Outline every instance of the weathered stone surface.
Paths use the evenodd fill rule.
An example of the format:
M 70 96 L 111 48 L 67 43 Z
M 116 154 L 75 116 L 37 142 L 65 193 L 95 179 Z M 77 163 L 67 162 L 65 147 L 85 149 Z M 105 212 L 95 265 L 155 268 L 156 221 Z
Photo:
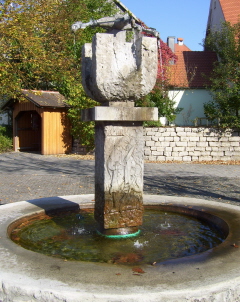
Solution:
M 84 88 L 88 96 L 99 102 L 122 101 L 127 100 L 134 101 L 149 93 L 155 85 L 157 73 L 157 38 L 143 37 L 138 39 L 133 43 L 126 42 L 126 32 L 120 31 L 115 34 L 111 33 L 97 33 L 93 39 L 92 44 L 85 44 L 82 56 L 82 80 Z
M 172 137 L 171 132 L 169 132 L 169 128 L 161 128 L 154 128 L 154 130 L 158 132 L 153 132 L 153 128 L 145 128 L 144 132 L 145 140 L 145 159 L 148 160 L 155 156 L 155 151 L 161 151 L 157 148 L 162 147 L 164 153 L 163 160 L 173 161 L 177 159 L 183 161 L 189 160 L 189 158 L 182 158 L 185 156 L 190 156 L 192 161 L 217 160 L 222 160 L 226 161 L 233 160 L 239 160 L 240 154 L 236 152 L 240 150 L 240 137 L 238 132 L 232 132 L 235 136 L 230 136 L 228 131 L 222 130 L 216 131 L 216 129 L 206 128 L 197 128 L 198 132 L 195 128 L 188 128 L 172 127 L 172 131 L 175 131 L 176 136 L 173 136 L 174 140 L 169 143 Z M 181 133 L 186 130 L 185 135 Z
M 83 110 L 82 119 L 85 121 L 149 121 L 149 120 L 153 121 L 157 121 L 158 119 L 158 110 L 157 108 L 145 107 L 127 107 L 113 106 L 109 107 L 103 106 L 98 106 L 96 107 Z
M 140 123 L 136 125 L 132 123 L 127 123 L 119 125 L 117 122 L 111 125 L 106 122 L 97 122 L 96 125 L 95 186 L 95 218 L 100 225 L 100 229 L 119 228 L 141 225 L 143 208 L 142 204 L 143 196 L 143 150 L 144 146 L 143 133 L 143 128 Z

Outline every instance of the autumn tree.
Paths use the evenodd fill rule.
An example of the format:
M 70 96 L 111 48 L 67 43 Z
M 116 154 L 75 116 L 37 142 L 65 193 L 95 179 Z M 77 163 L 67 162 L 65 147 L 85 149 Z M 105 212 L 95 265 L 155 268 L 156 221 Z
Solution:
M 160 38 L 158 41 L 158 67 L 157 80 L 154 88 L 148 95 L 137 101 L 137 106 L 157 107 L 159 116 L 165 116 L 170 123 L 176 118 L 176 114 L 183 110 L 175 107 L 175 101 L 169 98 L 170 80 L 170 70 L 171 64 L 175 64 L 178 58 L 167 45 Z M 160 122 L 146 122 L 145 125 L 148 126 L 161 126 Z
M 90 123 L 82 123 L 80 119 L 80 111 L 85 108 L 94 106 L 96 103 L 85 95 L 81 83 L 81 74 L 80 70 L 81 58 L 81 48 L 84 43 L 90 42 L 94 33 L 102 30 L 98 28 L 94 29 L 90 28 L 83 31 L 78 31 L 75 35 L 71 31 L 71 26 L 74 22 L 79 21 L 87 22 L 91 19 L 97 19 L 107 15 L 113 14 L 115 8 L 112 3 L 106 0 L 8 0 L 0 1 L 0 96 L 16 97 L 21 89 L 42 90 L 58 90 L 64 95 L 71 106 L 69 113 L 73 126 L 73 133 L 75 137 L 81 137 L 82 141 L 89 145 L 93 144 L 92 132 L 94 126 Z
M 219 121 L 222 127 L 240 127 L 240 21 L 236 24 L 232 25 L 226 22 L 222 24 L 221 30 L 210 32 L 205 41 L 205 48 L 209 49 L 217 53 L 219 60 L 215 64 L 210 80 L 211 84 L 209 88 L 214 100 L 205 104 L 204 107 L 206 117 L 211 120 Z

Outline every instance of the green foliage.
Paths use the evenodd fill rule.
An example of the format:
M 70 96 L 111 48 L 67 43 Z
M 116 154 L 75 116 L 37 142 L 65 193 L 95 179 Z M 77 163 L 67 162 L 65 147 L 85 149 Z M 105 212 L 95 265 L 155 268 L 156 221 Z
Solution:
M 142 107 L 157 107 L 158 109 L 158 116 L 161 117 L 166 117 L 169 122 L 173 122 L 175 120 L 176 116 L 182 109 L 180 108 L 175 108 L 175 101 L 170 99 L 168 96 L 168 91 L 166 88 L 162 87 L 161 81 L 159 80 L 158 79 L 157 83 L 152 91 L 146 96 L 136 102 L 136 105 Z M 161 122 L 145 122 L 146 126 L 154 126 L 158 127 L 161 126 Z
M 68 77 L 63 77 L 58 89 L 61 93 L 67 97 L 68 103 L 71 106 L 68 111 L 68 117 L 70 118 L 72 125 L 72 133 L 75 138 L 80 139 L 81 143 L 86 146 L 88 150 L 92 150 L 94 147 L 94 122 L 81 122 L 81 113 L 82 109 L 90 108 L 98 105 L 98 103 L 86 96 L 86 95 L 81 84 L 80 79 L 76 79 L 72 76 Z
M 0 88 L 0 95 L 6 95 L 9 97 L 15 97 L 21 89 L 50 90 L 59 90 L 67 99 L 71 107 L 69 114 L 73 124 L 73 136 L 80 137 L 83 144 L 91 145 L 92 138 L 93 126 L 89 124 L 85 124 L 80 121 L 80 113 L 81 109 L 95 105 L 93 101 L 86 97 L 81 85 L 81 48 L 84 43 L 90 42 L 95 32 L 102 30 L 98 28 L 88 28 L 84 30 L 79 30 L 74 35 L 71 31 L 71 25 L 77 21 L 87 22 L 91 19 L 97 19 L 114 13 L 115 7 L 112 2 L 105 0 L 16 0 L 6 1 L 0 0 L 0 79 L 1 83 Z
M 212 121 L 220 121 L 220 125 L 223 127 L 240 127 L 240 22 L 236 23 L 238 24 L 232 25 L 229 23 L 223 23 L 220 31 L 211 32 L 208 36 L 205 42 L 205 47 L 216 52 L 220 60 L 215 64 L 213 72 L 210 79 L 211 83 L 209 88 L 214 100 L 204 105 L 205 116 Z
M 12 128 L 8 126 L 0 126 L 0 153 L 12 151 Z

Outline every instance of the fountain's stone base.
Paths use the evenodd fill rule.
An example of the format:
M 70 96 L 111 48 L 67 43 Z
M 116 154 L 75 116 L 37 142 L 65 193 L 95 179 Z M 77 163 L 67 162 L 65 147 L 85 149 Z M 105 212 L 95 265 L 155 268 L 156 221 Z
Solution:
M 228 225 L 230 230 L 227 239 L 221 244 L 213 249 L 197 255 L 168 261 L 154 265 L 142 265 L 141 269 L 146 273 L 136 273 L 136 267 L 118 265 L 69 261 L 47 256 L 26 250 L 12 242 L 8 236 L 8 232 L 11 228 L 11 224 L 18 219 L 38 213 L 47 212 L 58 209 L 72 209 L 93 207 L 94 195 L 83 195 L 79 196 L 67 196 L 20 202 L 0 206 L 0 280 L 1 284 L 0 291 L 0 301 L 8 302 L 37 301 L 41 302 L 46 301 L 74 302 L 87 301 L 137 302 L 141 301 L 160 302 L 200 302 L 205 301 L 220 302 L 224 301 L 231 302 L 239 301 L 240 295 L 240 248 L 236 247 L 240 245 L 240 207 L 223 203 L 182 197 L 149 195 L 144 197 L 144 204 L 153 205 L 163 204 L 193 211 L 197 210 L 201 213 L 210 213 L 223 219 Z
M 105 196 L 103 200 L 96 198 L 95 211 L 95 219 L 99 224 L 101 228 L 105 229 L 126 228 L 136 227 L 142 225 L 143 205 L 143 199 L 141 195 L 131 194 L 128 195 L 124 192 L 115 192 L 110 195 L 106 191 L 104 195 Z

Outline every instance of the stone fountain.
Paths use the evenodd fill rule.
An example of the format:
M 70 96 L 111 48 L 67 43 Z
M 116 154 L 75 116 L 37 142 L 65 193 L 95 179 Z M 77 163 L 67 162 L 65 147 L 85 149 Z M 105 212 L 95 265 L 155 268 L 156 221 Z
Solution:
M 153 88 L 156 82 L 158 62 L 158 55 L 157 38 L 140 36 L 141 27 L 137 26 L 129 15 L 104 18 L 86 23 L 77 22 L 73 25 L 73 29 L 84 28 L 88 26 L 101 26 L 108 29 L 108 33 L 97 33 L 94 37 L 92 43 L 84 45 L 82 56 L 82 76 L 83 86 L 87 95 L 101 104 L 101 106 L 85 110 L 83 114 L 83 121 L 95 121 L 95 218 L 98 222 L 100 232 L 106 235 L 118 235 L 137 234 L 138 226 L 142 224 L 143 204 L 143 152 L 144 148 L 143 131 L 143 121 L 152 121 L 158 119 L 158 108 L 138 108 L 134 106 L 134 101 L 148 94 Z M 129 28 L 134 31 L 134 42 L 126 42 L 126 32 Z M 152 33 L 158 36 L 153 29 Z
M 240 240 L 240 208 L 229 204 L 182 197 L 154 195 L 143 196 L 143 150 L 142 121 L 157 119 L 156 108 L 134 108 L 134 100 L 148 93 L 154 85 L 156 76 L 157 56 L 157 38 L 139 37 L 132 43 L 126 42 L 124 29 L 131 27 L 139 32 L 139 27 L 132 22 L 130 17 L 123 16 L 115 18 L 106 18 L 84 24 L 78 22 L 72 28 L 101 25 L 108 28 L 109 32 L 105 34 L 96 34 L 92 43 L 84 46 L 83 82 L 85 89 L 89 96 L 102 103 L 99 107 L 86 110 L 83 114 L 85 120 L 92 120 L 96 122 L 96 164 L 95 217 L 99 224 L 99 230 L 103 235 L 135 234 L 142 221 L 143 202 L 147 205 L 159 205 L 177 212 L 183 212 L 210 221 L 223 230 L 227 237 L 223 243 L 203 253 L 188 257 L 171 260 L 160 263 L 144 265 L 140 274 L 133 273 L 132 268 L 128 266 L 77 261 L 66 261 L 27 250 L 11 241 L 10 234 L 12 229 L 21 222 L 33 216 L 58 210 L 71 210 L 94 207 L 94 195 L 68 196 L 46 198 L 4 205 L 0 207 L 0 301 L 9 302 L 37 301 L 42 302 L 46 301 L 73 302 L 88 301 L 167 302 L 207 302 L 238 301 L 240 296 L 240 278 L 239 274 Z

